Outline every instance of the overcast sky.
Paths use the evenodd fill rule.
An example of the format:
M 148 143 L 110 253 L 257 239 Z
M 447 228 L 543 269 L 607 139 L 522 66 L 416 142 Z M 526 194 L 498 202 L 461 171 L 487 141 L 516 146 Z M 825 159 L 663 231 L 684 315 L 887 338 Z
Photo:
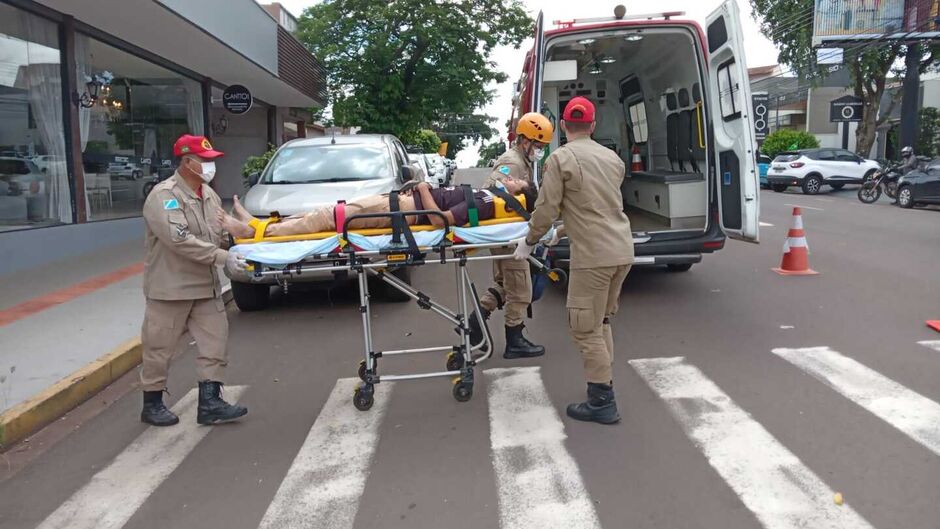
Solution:
M 619 1 L 592 0 L 588 1 L 568 0 L 522 0 L 534 19 L 540 8 L 544 13 L 547 28 L 551 28 L 551 21 L 562 19 L 612 16 L 613 9 L 619 2 L 627 6 L 627 12 L 636 14 L 680 10 L 686 11 L 686 17 L 697 21 L 704 26 L 705 17 L 721 4 L 721 0 L 623 0 Z M 509 81 L 500 85 L 493 85 L 495 96 L 493 102 L 484 108 L 482 112 L 498 118 L 497 122 L 501 137 L 505 138 L 506 133 L 502 124 L 508 119 L 511 111 L 510 104 L 513 81 L 518 79 L 526 51 L 532 44 L 529 38 L 518 50 L 511 47 L 497 48 L 491 57 L 509 77 Z M 777 51 L 772 43 L 760 34 L 758 24 L 752 18 L 748 0 L 738 0 L 745 42 L 748 67 L 777 64 Z M 281 4 L 297 17 L 306 7 L 316 4 L 318 0 L 279 0 Z M 461 167 L 475 164 L 478 157 L 476 146 L 470 146 L 458 155 L 457 160 Z

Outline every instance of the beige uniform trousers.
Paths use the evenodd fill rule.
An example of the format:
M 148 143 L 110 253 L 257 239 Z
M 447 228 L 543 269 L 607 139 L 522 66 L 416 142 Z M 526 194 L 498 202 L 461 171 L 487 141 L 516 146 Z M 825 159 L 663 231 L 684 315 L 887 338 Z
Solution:
M 280 236 L 305 234 L 336 230 L 333 206 L 325 206 L 299 217 L 291 217 L 277 223 L 269 224 L 265 232 L 265 236 Z M 352 201 L 346 204 L 345 213 L 347 219 L 355 214 L 378 213 L 386 213 L 390 211 L 388 195 L 375 195 Z M 350 223 L 350 229 L 383 228 L 391 227 L 391 220 L 388 216 L 378 218 L 358 219 Z M 403 211 L 415 211 L 414 197 L 402 195 L 399 198 L 399 208 Z M 413 217 L 407 217 L 408 224 L 414 224 L 417 219 Z
M 178 350 L 177 346 L 183 334 L 188 330 L 196 342 L 198 352 L 196 360 L 198 380 L 210 380 L 224 383 L 225 369 L 228 363 L 227 354 L 228 323 L 224 302 L 220 297 L 192 300 L 163 300 L 147 299 L 142 330 L 142 366 L 140 372 L 141 386 L 144 391 L 159 391 L 166 388 L 169 365 Z
M 570 274 L 567 301 L 568 315 L 570 332 L 581 353 L 587 382 L 607 384 L 612 382 L 612 367 L 614 356 L 613 338 L 609 319 L 617 312 L 622 285 L 631 267 L 630 265 L 580 269 L 571 269 Z
M 493 290 L 497 291 L 504 304 L 504 317 L 506 326 L 513 327 L 522 324 L 532 300 L 532 284 L 529 265 L 528 261 L 520 261 L 510 258 L 493 261 L 493 271 L 495 283 Z M 498 308 L 498 299 L 490 290 L 486 290 L 481 297 L 481 306 L 491 312 Z M 494 255 L 505 255 L 514 253 L 514 248 L 508 249 L 494 249 L 490 251 Z

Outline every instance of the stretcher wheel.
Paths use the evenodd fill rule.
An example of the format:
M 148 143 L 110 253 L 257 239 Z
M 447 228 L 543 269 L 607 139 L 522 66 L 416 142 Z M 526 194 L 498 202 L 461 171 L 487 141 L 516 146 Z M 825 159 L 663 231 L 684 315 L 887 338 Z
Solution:
M 459 382 L 454 385 L 453 391 L 453 395 L 456 400 L 460 402 L 465 402 L 469 401 L 472 397 L 473 393 L 473 385 L 465 382 Z
M 364 360 L 362 360 L 359 364 L 358 371 L 358 375 L 361 380 L 365 382 L 366 380 L 366 364 Z
M 353 402 L 356 408 L 361 411 L 367 411 L 374 405 L 374 396 L 372 392 L 364 392 L 360 387 L 355 390 Z
M 552 281 L 554 285 L 561 288 L 566 288 L 568 281 L 568 275 L 566 271 L 560 268 L 556 268 L 551 270 L 552 273 L 556 274 L 557 280 Z
M 446 369 L 449 371 L 458 371 L 464 367 L 464 360 L 463 355 L 454 352 L 448 354 L 446 365 Z

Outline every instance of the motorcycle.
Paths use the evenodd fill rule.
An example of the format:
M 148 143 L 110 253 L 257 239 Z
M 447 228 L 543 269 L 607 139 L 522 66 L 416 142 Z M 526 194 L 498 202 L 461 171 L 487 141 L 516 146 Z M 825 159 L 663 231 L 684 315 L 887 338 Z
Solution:
M 156 185 L 161 182 L 169 178 L 174 173 L 171 171 L 160 171 L 158 173 L 148 177 L 148 181 L 143 185 L 142 190 L 142 195 L 145 200 L 149 194 Z
M 898 181 L 902 175 L 899 169 L 900 164 L 895 164 L 876 171 L 869 179 L 864 181 L 857 194 L 858 198 L 862 203 L 869 204 L 876 202 L 881 196 L 883 191 L 890 199 L 897 199 Z

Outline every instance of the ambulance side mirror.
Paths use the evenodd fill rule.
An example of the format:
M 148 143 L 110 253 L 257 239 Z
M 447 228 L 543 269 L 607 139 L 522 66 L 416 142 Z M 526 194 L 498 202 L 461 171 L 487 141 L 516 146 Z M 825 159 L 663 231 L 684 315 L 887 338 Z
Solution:
M 248 181 L 249 187 L 253 187 L 254 186 L 259 182 L 260 178 L 260 172 L 253 172 L 255 173 L 251 173 L 248 177 Z

